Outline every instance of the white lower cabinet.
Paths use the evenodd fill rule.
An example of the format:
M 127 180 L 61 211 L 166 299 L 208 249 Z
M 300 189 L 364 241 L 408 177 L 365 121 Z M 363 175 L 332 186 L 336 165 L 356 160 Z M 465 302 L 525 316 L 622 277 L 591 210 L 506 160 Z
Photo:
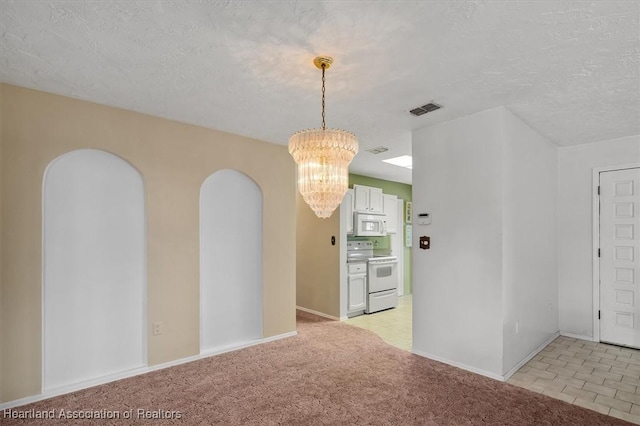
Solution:
M 348 265 L 349 272 L 348 277 L 348 302 L 347 309 L 348 313 L 353 313 L 359 311 L 363 311 L 366 307 L 366 263 L 357 263 Z

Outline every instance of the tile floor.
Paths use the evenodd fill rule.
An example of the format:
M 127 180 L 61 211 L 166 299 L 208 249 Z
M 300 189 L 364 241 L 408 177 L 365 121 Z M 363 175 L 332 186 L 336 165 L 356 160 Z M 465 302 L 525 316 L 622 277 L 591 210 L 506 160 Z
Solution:
M 368 315 L 367 314 L 351 318 L 345 321 L 345 323 L 351 325 L 370 330 L 377 334 L 388 343 L 399 348 L 407 351 L 411 351 L 412 343 L 412 329 L 411 325 L 412 319 L 412 295 L 400 296 L 397 308 L 383 311 Z
M 508 383 L 533 391 L 640 425 L 640 350 L 619 347 L 561 336 L 556 339 L 520 369 L 509 379 Z M 412 343 L 411 325 L 412 299 L 410 294 L 399 298 L 399 304 L 397 308 L 369 315 L 364 315 L 348 319 L 344 323 L 370 330 L 382 337 L 386 342 L 403 350 L 411 351 Z
M 509 379 L 508 383 L 534 391 L 640 425 L 640 350 L 636 350 L 560 336 L 520 369 Z

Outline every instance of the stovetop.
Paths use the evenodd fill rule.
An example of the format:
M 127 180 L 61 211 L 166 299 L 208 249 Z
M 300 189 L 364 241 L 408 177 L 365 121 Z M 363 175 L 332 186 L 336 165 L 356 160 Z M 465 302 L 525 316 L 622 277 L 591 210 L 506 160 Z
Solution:
M 397 256 L 391 256 L 389 250 L 378 250 L 373 248 L 374 244 L 369 241 L 347 241 L 347 263 L 365 262 L 372 261 L 392 261 L 397 260 Z

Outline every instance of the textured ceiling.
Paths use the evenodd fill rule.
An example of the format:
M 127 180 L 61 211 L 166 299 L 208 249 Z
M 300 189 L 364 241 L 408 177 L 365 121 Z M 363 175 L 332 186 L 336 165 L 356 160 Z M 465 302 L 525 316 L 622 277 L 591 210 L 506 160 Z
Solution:
M 4 82 L 160 116 L 286 145 L 291 132 L 320 125 L 320 73 L 311 63 L 318 53 L 334 55 L 335 64 L 327 73 L 327 125 L 354 131 L 362 147 L 352 166 L 353 172 L 410 183 L 411 171 L 380 162 L 384 158 L 411 153 L 411 131 L 504 104 L 520 118 L 559 146 L 599 141 L 640 133 L 640 2 L 636 1 L 416 1 L 388 2 L 286 1 L 187 2 L 179 1 L 0 1 L 0 79 Z M 445 108 L 418 118 L 408 115 L 408 110 L 434 100 Z M 382 145 L 391 149 L 376 156 L 363 150 Z

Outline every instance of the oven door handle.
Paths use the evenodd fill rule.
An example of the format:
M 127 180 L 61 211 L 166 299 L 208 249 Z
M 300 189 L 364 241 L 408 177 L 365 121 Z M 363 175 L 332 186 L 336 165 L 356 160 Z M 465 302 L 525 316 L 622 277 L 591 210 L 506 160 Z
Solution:
M 380 266 L 393 265 L 398 263 L 398 261 L 396 260 L 370 260 L 369 263 L 374 266 Z

